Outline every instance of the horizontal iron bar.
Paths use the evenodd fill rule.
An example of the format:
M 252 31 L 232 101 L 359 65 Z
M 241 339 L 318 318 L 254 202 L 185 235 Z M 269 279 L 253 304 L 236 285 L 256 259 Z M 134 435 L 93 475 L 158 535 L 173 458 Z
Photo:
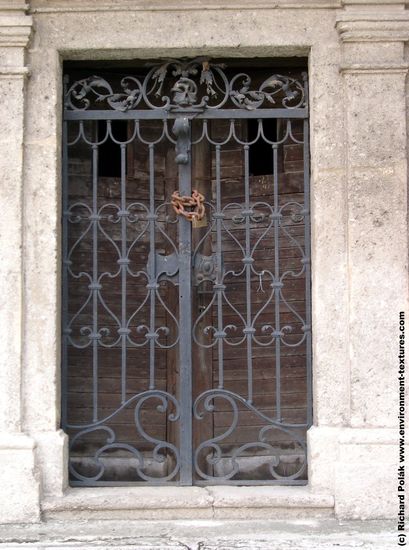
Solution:
M 254 110 L 232 109 L 207 110 L 204 112 L 198 111 L 178 110 L 168 111 L 163 109 L 147 110 L 132 110 L 125 112 L 110 110 L 94 110 L 72 111 L 68 110 L 64 111 L 64 120 L 160 120 L 167 119 L 172 120 L 181 116 L 187 117 L 189 119 L 266 119 L 304 119 L 308 118 L 308 108 L 280 109 L 266 109 Z
M 181 485 L 179 481 L 171 481 L 167 482 L 161 481 L 141 481 L 137 482 L 127 481 L 87 481 L 83 482 L 74 480 L 69 480 L 69 487 L 85 487 L 110 486 L 114 487 L 121 486 L 179 486 Z
M 193 480 L 193 486 L 226 485 L 250 486 L 293 485 L 307 485 L 309 480 L 285 479 L 279 480 L 238 480 L 234 481 L 221 479 L 221 480 Z M 152 481 L 146 482 L 148 481 L 126 481 L 95 481 L 83 482 L 70 480 L 70 486 L 74 487 L 121 486 L 182 486 L 179 481 L 174 482 Z
M 216 486 L 226 485 L 247 486 L 262 486 L 283 485 L 287 486 L 292 485 L 307 485 L 309 480 L 303 480 L 283 478 L 284 479 L 258 480 L 232 480 L 218 479 L 212 480 L 194 480 L 193 484 L 197 486 L 207 486 L 211 485 Z

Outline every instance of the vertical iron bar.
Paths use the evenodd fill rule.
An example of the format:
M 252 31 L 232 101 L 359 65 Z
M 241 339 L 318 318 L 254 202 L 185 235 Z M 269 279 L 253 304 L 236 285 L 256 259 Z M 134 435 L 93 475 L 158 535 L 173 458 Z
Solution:
M 279 237 L 280 226 L 279 213 L 279 200 L 278 177 L 278 144 L 273 144 L 273 171 L 274 193 L 274 282 L 278 285 L 274 287 L 275 307 L 275 333 L 276 331 L 275 348 L 276 392 L 276 418 L 279 423 L 281 420 L 281 350 L 280 334 L 281 330 L 280 323 L 280 287 L 278 286 L 280 282 L 280 271 L 279 248 L 280 244 Z
M 221 146 L 216 144 L 216 229 L 216 247 L 217 269 L 216 289 L 217 293 L 217 306 L 218 328 L 219 335 L 218 338 L 218 353 L 219 389 L 224 388 L 224 368 L 223 345 L 223 339 L 222 335 L 223 331 L 223 302 L 222 298 L 223 286 L 223 274 L 221 269 L 222 263 L 222 255 L 221 218 L 222 214 L 221 209 L 221 183 L 220 160 L 220 154 Z
M 307 389 L 307 423 L 309 427 L 312 423 L 312 336 L 311 331 L 312 327 L 311 314 L 311 246 L 310 223 L 310 191 L 309 187 L 310 183 L 309 170 L 309 123 L 306 117 L 303 124 L 303 131 L 304 183 L 304 209 L 305 215 L 304 219 L 305 251 L 305 270 L 306 314 L 306 325 L 305 329 L 306 333 Z
M 192 323 L 191 290 L 191 271 L 192 267 L 191 248 L 191 223 L 185 217 L 179 216 L 179 305 L 180 317 L 180 342 L 179 346 L 180 352 L 180 396 L 181 406 L 180 429 L 180 446 L 181 460 L 180 485 L 192 485 L 192 364 L 192 353 L 191 330 Z M 174 131 L 177 136 L 177 154 L 176 161 L 179 166 L 179 189 L 181 195 L 191 195 L 190 121 L 186 116 L 175 121 Z
M 63 125 L 62 167 L 62 253 L 63 259 L 62 282 L 62 316 L 61 320 L 62 328 L 62 364 L 61 381 L 62 401 L 61 412 L 62 426 L 64 430 L 67 423 L 67 403 L 68 353 L 68 336 L 67 332 L 68 318 L 68 225 L 68 134 L 68 123 L 64 120 Z
M 251 247 L 250 224 L 251 211 L 250 204 L 249 173 L 249 145 L 244 145 L 244 165 L 245 187 L 245 257 L 243 261 L 245 265 L 246 285 L 246 326 L 243 332 L 246 334 L 247 350 L 247 379 L 248 392 L 247 401 L 252 404 L 253 396 L 253 374 L 252 351 L 252 341 L 255 330 L 252 324 L 251 283 L 252 265 L 254 260 L 251 256 Z
M 93 420 L 95 423 L 98 419 L 98 341 L 97 337 L 98 331 L 98 199 L 98 146 L 94 144 L 92 146 L 92 262 L 93 266 L 92 271 L 92 309 L 93 313 L 92 332 L 92 346 L 93 358 L 92 362 L 93 396 Z
M 149 227 L 150 249 L 150 257 L 151 257 L 149 273 L 150 311 L 149 332 L 148 336 L 149 340 L 149 389 L 152 390 L 155 386 L 155 319 L 156 297 L 156 291 L 158 287 L 156 276 L 155 223 L 156 218 L 155 213 L 155 192 L 154 155 L 154 145 L 149 143 Z
M 126 201 L 126 144 L 120 144 L 121 158 L 121 265 L 120 263 L 121 271 L 121 401 L 122 405 L 126 401 L 127 351 L 127 333 L 126 329 L 127 319 L 127 264 L 126 260 L 127 252 L 127 234 Z

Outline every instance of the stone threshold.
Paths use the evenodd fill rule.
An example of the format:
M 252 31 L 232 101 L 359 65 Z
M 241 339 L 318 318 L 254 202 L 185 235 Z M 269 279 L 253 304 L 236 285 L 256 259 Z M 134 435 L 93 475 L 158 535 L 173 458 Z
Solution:
M 247 550 L 355 550 L 358 546 L 360 550 L 383 550 L 397 548 L 395 522 L 387 521 L 339 521 L 335 519 L 320 519 L 286 520 L 223 521 L 217 520 L 154 521 L 86 521 L 82 520 L 70 521 L 53 521 L 29 525 L 0 525 L 0 549 L 23 548 L 54 550 L 62 548 L 66 550 L 77 549 L 123 549 L 168 550 L 172 549 L 197 550 L 230 550 L 234 549 Z
M 334 496 L 327 494 L 314 492 L 308 487 L 283 487 L 279 486 L 241 487 L 228 486 L 202 487 L 109 487 L 87 488 L 69 488 L 62 497 L 45 497 L 42 503 L 42 518 L 47 519 L 138 519 L 156 520 L 169 519 L 243 519 L 305 517 L 332 517 L 334 513 Z

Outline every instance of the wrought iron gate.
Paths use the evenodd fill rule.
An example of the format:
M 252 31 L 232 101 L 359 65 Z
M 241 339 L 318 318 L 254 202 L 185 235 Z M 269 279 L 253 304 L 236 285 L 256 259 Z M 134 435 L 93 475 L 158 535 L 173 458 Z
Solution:
M 70 438 L 70 475 L 73 486 L 132 483 L 171 484 L 306 484 L 306 430 L 311 424 L 311 363 L 308 108 L 306 75 L 244 73 L 204 59 L 189 61 L 168 60 L 151 67 L 143 74 L 78 77 L 73 83 L 66 76 L 63 141 L 63 300 L 62 423 Z

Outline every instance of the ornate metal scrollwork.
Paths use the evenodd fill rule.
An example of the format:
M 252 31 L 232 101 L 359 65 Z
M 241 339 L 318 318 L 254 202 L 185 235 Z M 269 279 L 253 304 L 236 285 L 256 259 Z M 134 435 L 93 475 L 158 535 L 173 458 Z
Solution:
M 176 422 L 180 416 L 180 406 L 176 398 L 169 393 L 157 390 L 143 392 L 131 398 L 108 417 L 92 424 L 80 426 L 73 425 L 69 428 L 78 430 L 70 441 L 70 450 L 74 450 L 84 436 L 98 432 L 103 432 L 107 433 L 106 443 L 100 446 L 91 458 L 91 468 L 95 473 L 83 473 L 71 460 L 69 466 L 70 472 L 74 480 L 85 482 L 95 482 L 103 478 L 105 471 L 104 456 L 113 451 L 122 451 L 128 453 L 136 460 L 135 469 L 136 476 L 143 481 L 168 481 L 174 479 L 180 469 L 180 460 L 179 451 L 176 446 L 169 442 L 161 440 L 150 435 L 142 425 L 141 416 L 143 405 L 150 400 L 156 400 L 160 403 L 155 407 L 160 412 L 167 413 L 167 417 L 170 422 Z M 170 453 L 174 460 L 174 465 L 171 471 L 160 478 L 150 475 L 146 472 L 147 466 L 147 460 L 143 453 L 134 445 L 118 440 L 115 430 L 108 425 L 110 421 L 121 414 L 129 406 L 134 406 L 134 420 L 136 432 L 153 448 L 151 452 L 154 463 L 163 463 Z M 169 411 L 171 404 L 174 412 Z
M 223 64 L 214 63 L 208 59 L 200 57 L 192 60 L 182 60 L 169 59 L 154 65 L 144 77 L 126 76 L 120 80 L 121 91 L 114 91 L 112 86 L 105 78 L 95 75 L 74 82 L 69 88 L 65 97 L 66 110 L 84 110 L 101 107 L 124 112 L 138 108 L 147 109 L 186 110 L 200 111 L 206 109 L 219 109 L 231 103 L 232 107 L 247 110 L 253 110 L 265 107 L 280 107 L 288 109 L 305 106 L 306 96 L 303 82 L 289 76 L 273 74 L 260 85 L 254 85 L 251 77 L 245 73 L 240 73 L 229 79 Z
M 305 79 L 275 73 L 267 78 L 232 71 L 203 57 L 190 60 L 165 59 L 140 73 L 113 80 L 94 75 L 72 82 L 65 92 L 65 184 L 75 185 L 64 201 L 64 275 L 69 282 L 64 296 L 65 400 L 73 378 L 86 376 L 68 364 L 68 349 L 77 364 L 88 369 L 87 413 L 76 411 L 71 422 L 70 411 L 63 422 L 70 435 L 71 477 L 75 484 L 88 485 L 110 483 L 114 459 L 130 458 L 126 482 L 173 483 L 190 484 L 193 476 L 198 483 L 305 483 L 307 459 L 305 433 L 311 422 L 310 394 L 294 416 L 287 384 L 299 384 L 300 391 L 310 392 L 311 322 L 309 307 L 309 253 L 307 84 Z M 110 182 L 110 198 L 104 193 L 98 164 L 106 142 L 113 142 L 121 154 L 121 176 Z M 294 191 L 283 192 L 281 147 L 290 146 L 297 169 L 303 157 L 304 175 L 300 184 L 294 177 Z M 76 172 L 70 170 L 67 148 L 79 146 L 93 176 L 80 184 L 88 189 L 76 197 Z M 266 147 L 271 169 L 264 182 L 253 173 L 253 153 L 261 141 Z M 128 154 L 136 141 L 142 160 L 129 169 Z M 189 391 L 199 368 L 211 374 L 209 380 Z M 68 306 L 69 284 L 81 285 L 79 299 Z M 210 171 L 195 176 L 198 162 L 209 163 Z M 121 139 L 114 130 L 117 119 L 127 125 Z M 191 420 L 199 435 L 192 440 L 190 425 Z M 293 370 L 301 373 L 299 382 L 293 382 Z M 197 181 L 207 198 L 193 189 Z M 237 173 L 233 179 L 228 171 L 234 165 Z M 196 154 L 203 145 L 207 155 Z M 111 368 L 115 369 L 115 379 L 110 380 Z M 178 184 L 182 192 L 172 192 Z
M 231 421 L 221 434 L 200 443 L 195 450 L 194 461 L 196 471 L 201 478 L 210 481 L 225 481 L 232 480 L 240 471 L 240 458 L 244 458 L 250 449 L 264 452 L 263 457 L 271 477 L 276 480 L 297 480 L 305 473 L 307 462 L 306 446 L 305 442 L 297 433 L 297 426 L 280 423 L 264 414 L 241 396 L 230 391 L 219 389 L 214 389 L 203 393 L 197 398 L 194 404 L 194 417 L 201 422 L 207 414 L 212 414 L 215 410 L 215 400 L 222 400 L 231 407 Z M 222 449 L 223 444 L 239 426 L 239 419 L 240 413 L 238 404 L 244 406 L 266 424 L 258 430 L 258 437 L 253 441 L 237 446 L 230 456 L 225 456 Z M 285 451 L 276 446 L 269 440 L 268 433 L 275 430 L 283 434 L 291 439 L 299 457 L 299 462 L 294 472 L 290 475 L 284 475 L 279 471 L 284 468 Z M 217 474 L 210 474 L 203 471 L 200 465 L 200 459 L 204 457 L 208 465 L 215 468 L 223 462 L 227 467 L 223 473 Z

